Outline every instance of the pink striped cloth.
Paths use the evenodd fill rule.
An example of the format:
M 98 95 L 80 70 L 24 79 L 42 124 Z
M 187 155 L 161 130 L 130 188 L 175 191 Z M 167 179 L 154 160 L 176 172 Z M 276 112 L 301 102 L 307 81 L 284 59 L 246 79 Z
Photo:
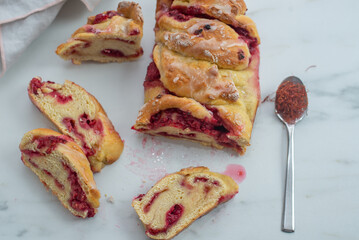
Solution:
M 2 77 L 8 68 L 20 57 L 22 52 L 29 46 L 32 41 L 38 37 L 40 33 L 50 25 L 66 1 L 67 0 L 3 0 L 0 3 L 0 77 Z M 86 6 L 89 11 L 93 11 L 94 7 L 102 0 L 81 0 Z

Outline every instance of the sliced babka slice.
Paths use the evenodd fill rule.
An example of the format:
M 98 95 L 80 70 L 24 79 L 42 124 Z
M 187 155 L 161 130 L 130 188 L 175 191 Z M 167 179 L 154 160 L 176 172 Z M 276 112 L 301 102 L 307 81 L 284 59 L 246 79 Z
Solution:
M 147 236 L 154 239 L 171 239 L 194 221 L 210 211 L 219 204 L 227 201 L 234 197 L 238 192 L 238 186 L 233 179 L 228 176 L 217 173 L 211 172 L 205 167 L 191 167 L 166 176 L 159 181 L 145 194 L 141 194 L 133 200 L 132 205 L 145 227 Z
M 41 77 L 35 77 L 30 83 L 28 89 L 28 93 L 31 100 L 38 108 L 41 112 L 51 120 L 63 134 L 67 135 L 74 139 L 77 144 L 82 148 L 89 160 L 91 167 L 94 172 L 98 172 L 106 165 L 115 162 L 121 155 L 123 148 L 123 142 L 111 123 L 102 107 L 95 97 L 88 93 L 85 89 L 74 83 L 66 80 L 63 85 L 52 82 L 42 82 Z
M 137 3 L 124 1 L 119 3 L 117 11 L 107 11 L 98 15 L 89 17 L 87 24 L 75 31 L 67 42 L 62 44 L 57 48 L 56 53 L 65 60 L 72 60 L 73 63 L 77 64 L 81 64 L 81 62 L 89 60 L 103 62 L 121 62 L 129 60 L 135 60 L 144 54 L 141 45 L 141 41 L 143 34 L 143 20 L 141 8 Z
M 21 157 L 24 164 L 28 167 L 39 177 L 40 181 L 58 197 L 64 207 L 68 209 L 73 215 L 84 218 L 88 217 L 92 217 L 96 214 L 99 203 L 100 194 L 96 186 L 90 166 L 85 155 L 80 147 L 70 138 L 66 136 L 49 129 L 35 129 L 25 134 L 20 143 Z

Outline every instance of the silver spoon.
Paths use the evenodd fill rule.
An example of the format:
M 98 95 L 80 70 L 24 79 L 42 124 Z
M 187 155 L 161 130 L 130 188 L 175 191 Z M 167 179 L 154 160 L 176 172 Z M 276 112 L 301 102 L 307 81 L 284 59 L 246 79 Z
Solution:
M 285 186 L 284 203 L 283 207 L 282 226 L 281 228 L 283 232 L 287 232 L 290 233 L 295 231 L 294 198 L 294 130 L 295 124 L 302 120 L 306 113 L 307 109 L 308 101 L 306 91 L 304 85 L 300 79 L 294 76 L 292 76 L 285 79 L 278 88 L 276 95 L 276 101 L 275 110 L 276 114 L 281 121 L 285 124 L 288 131 L 288 147 L 287 164 Z M 302 91 L 303 96 L 298 96 L 296 92 L 293 92 L 293 89 L 286 90 L 286 94 L 282 91 L 279 90 L 284 86 L 290 84 L 298 88 L 301 93 Z M 299 109 L 295 109 L 296 105 L 294 104 L 299 102 L 302 103 L 302 107 Z

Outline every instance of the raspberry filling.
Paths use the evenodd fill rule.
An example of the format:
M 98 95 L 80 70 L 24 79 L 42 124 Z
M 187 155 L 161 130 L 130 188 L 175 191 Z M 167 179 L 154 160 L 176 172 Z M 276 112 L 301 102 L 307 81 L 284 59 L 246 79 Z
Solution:
M 163 84 L 160 80 L 160 73 L 155 63 L 153 62 L 152 62 L 148 65 L 145 80 L 143 84 L 144 88 L 146 89 L 154 87 L 160 86 L 164 88 Z
M 132 29 L 134 30 L 131 30 L 129 34 L 130 36 L 139 35 L 140 33 L 141 32 L 137 29 Z
M 78 119 L 80 127 L 81 127 L 87 130 L 89 129 L 93 129 L 93 130 L 96 134 L 101 135 L 103 134 L 103 128 L 102 121 L 99 119 L 89 119 L 88 115 L 85 113 L 81 115 L 80 115 L 79 119 Z
M 180 22 L 184 22 L 189 20 L 195 16 L 187 15 L 186 15 L 182 13 L 177 10 L 171 10 L 166 14 L 171 17 Z
M 250 36 L 248 31 L 247 30 L 240 27 L 234 27 L 230 26 L 241 36 L 239 38 L 246 42 L 246 44 L 247 44 L 251 54 L 254 54 L 255 49 L 258 45 L 258 43 L 257 39 Z M 241 61 L 241 56 L 239 52 L 239 58 Z M 244 54 L 243 56 L 242 60 L 244 58 Z
M 122 51 L 114 49 L 105 49 L 101 51 L 101 53 L 107 56 L 114 57 L 124 57 L 125 55 Z
M 31 157 L 30 159 L 29 157 L 28 162 L 31 162 L 29 163 L 35 167 L 35 168 L 39 168 L 39 167 L 36 163 L 31 160 Z
M 43 168 L 43 172 L 45 172 L 45 174 L 46 174 L 54 179 L 55 184 L 59 189 L 64 190 L 64 186 L 53 176 L 50 172 L 44 169 Z
M 233 194 L 229 194 L 224 196 L 221 196 L 218 200 L 218 204 L 224 203 L 224 202 L 228 201 L 234 197 L 237 193 Z
M 148 203 L 145 205 L 144 209 L 144 213 L 148 213 L 149 212 L 151 207 L 153 203 L 158 197 L 159 195 L 165 191 L 167 190 L 165 190 L 160 192 L 155 193 Z
M 47 94 L 53 97 L 57 100 L 58 103 L 65 104 L 70 101 L 72 101 L 72 97 L 71 95 L 67 96 L 62 95 L 62 94 L 57 91 L 53 89 L 52 93 Z
M 44 154 L 40 152 L 32 150 L 24 149 L 26 150 L 21 150 L 22 153 L 28 155 L 29 157 L 33 157 L 44 156 Z
M 55 89 L 52 88 L 48 86 L 46 87 L 52 90 L 52 92 L 48 93 L 41 92 L 46 96 L 47 95 L 49 95 L 53 97 L 57 100 L 58 103 L 64 104 L 70 101 L 72 101 L 72 97 L 71 95 L 67 96 L 65 96 L 60 93 Z M 30 83 L 30 87 L 29 92 L 31 92 L 36 95 L 38 95 L 38 89 L 40 89 L 47 83 L 52 84 L 54 83 L 49 81 L 45 82 L 41 82 L 38 78 L 33 78 Z
M 143 50 L 141 49 L 137 52 L 135 54 L 129 55 L 125 55 L 122 51 L 115 49 L 105 49 L 101 51 L 102 54 L 110 57 L 121 58 L 129 58 L 141 56 L 143 54 Z
M 62 122 L 70 133 L 72 133 L 80 140 L 82 144 L 82 148 L 85 153 L 87 157 L 95 155 L 96 151 L 95 149 L 89 147 L 85 141 L 85 138 L 83 134 L 79 132 L 75 123 L 75 120 L 71 118 L 67 117 L 68 118 L 64 118 Z
M 209 181 L 209 179 L 204 177 L 195 177 L 194 179 L 194 183 L 201 182 L 205 182 L 205 183 Z M 215 180 L 211 182 L 213 185 L 220 186 L 219 182 Z
M 95 214 L 95 209 L 90 206 L 87 202 L 87 198 L 85 193 L 81 187 L 77 174 L 77 173 L 72 170 L 69 166 L 64 163 L 63 164 L 64 169 L 68 172 L 68 179 L 71 185 L 71 192 L 69 202 L 70 206 L 77 211 L 83 212 L 87 211 L 87 217 L 93 217 Z
M 186 181 L 186 178 L 184 178 L 181 182 L 180 184 L 181 186 L 186 188 L 190 190 L 193 189 L 193 186 Z
M 164 89 L 163 92 L 165 94 L 169 94 L 176 95 L 170 91 L 166 88 L 164 86 L 160 79 L 160 73 L 155 63 L 153 62 L 151 62 L 148 66 L 146 76 L 143 85 L 145 89 L 156 87 L 160 87 Z
M 113 17 L 113 16 L 117 16 L 120 15 L 118 12 L 114 11 L 107 11 L 107 12 L 99 14 L 96 15 L 94 20 L 93 20 L 92 24 L 97 24 L 102 22 Z
M 160 73 L 155 63 L 153 62 L 152 62 L 148 65 L 147 70 L 147 71 L 145 79 L 147 81 L 151 81 L 149 82 L 153 81 L 161 79 L 160 78 Z
M 68 140 L 65 139 L 65 137 L 51 136 L 45 136 L 41 137 L 35 138 L 32 140 L 37 143 L 37 147 L 38 149 L 47 148 L 45 152 L 47 154 L 51 154 L 52 151 L 55 150 L 58 144 L 65 144 Z
M 139 194 L 138 196 L 134 198 L 134 200 L 137 199 L 135 200 L 141 201 L 142 201 L 142 200 L 145 195 L 146 194 Z
M 157 129 L 161 127 L 169 126 L 181 129 L 183 130 L 188 129 L 194 131 L 203 133 L 212 137 L 216 140 L 218 144 L 228 147 L 236 148 L 236 149 L 240 150 L 241 148 L 236 142 L 228 138 L 227 135 L 231 132 L 226 129 L 222 120 L 219 116 L 216 109 L 211 109 L 213 114 L 213 119 L 200 119 L 193 117 L 190 113 L 177 109 L 171 108 L 159 112 L 151 117 L 149 127 L 151 129 Z M 192 138 L 192 135 L 187 134 L 183 134 L 176 137 L 185 135 Z
M 154 235 L 158 235 L 158 234 L 167 232 L 168 229 L 176 223 L 178 222 L 182 215 L 184 210 L 184 207 L 180 204 L 174 204 L 166 214 L 166 224 L 164 228 L 158 229 L 148 228 L 147 231 L 149 234 Z
M 43 83 L 37 78 L 33 78 L 30 83 L 30 90 L 31 90 L 33 94 L 38 95 L 38 91 L 36 91 L 44 85 L 44 83 Z
M 203 18 L 212 19 L 214 18 L 210 16 L 205 14 L 200 7 L 190 6 L 191 7 L 179 6 L 173 6 L 175 7 L 171 7 L 171 11 L 175 11 L 186 15 L 191 17 L 196 17 Z

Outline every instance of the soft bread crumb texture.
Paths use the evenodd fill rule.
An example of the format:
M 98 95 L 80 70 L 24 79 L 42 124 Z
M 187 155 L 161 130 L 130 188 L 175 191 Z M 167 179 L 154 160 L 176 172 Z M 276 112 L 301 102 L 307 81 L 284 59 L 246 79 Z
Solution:
M 176 173 L 168 175 L 157 182 L 145 195 L 141 195 L 133 200 L 132 205 L 146 229 L 147 236 L 154 239 L 171 239 L 198 218 L 202 216 L 214 208 L 219 204 L 232 198 L 238 191 L 238 186 L 233 179 L 228 176 L 217 173 L 211 172 L 205 167 L 191 167 L 180 171 Z M 173 206 L 181 206 L 182 210 L 181 215 L 172 217 L 176 221 L 173 225 L 169 225 L 166 216 Z

